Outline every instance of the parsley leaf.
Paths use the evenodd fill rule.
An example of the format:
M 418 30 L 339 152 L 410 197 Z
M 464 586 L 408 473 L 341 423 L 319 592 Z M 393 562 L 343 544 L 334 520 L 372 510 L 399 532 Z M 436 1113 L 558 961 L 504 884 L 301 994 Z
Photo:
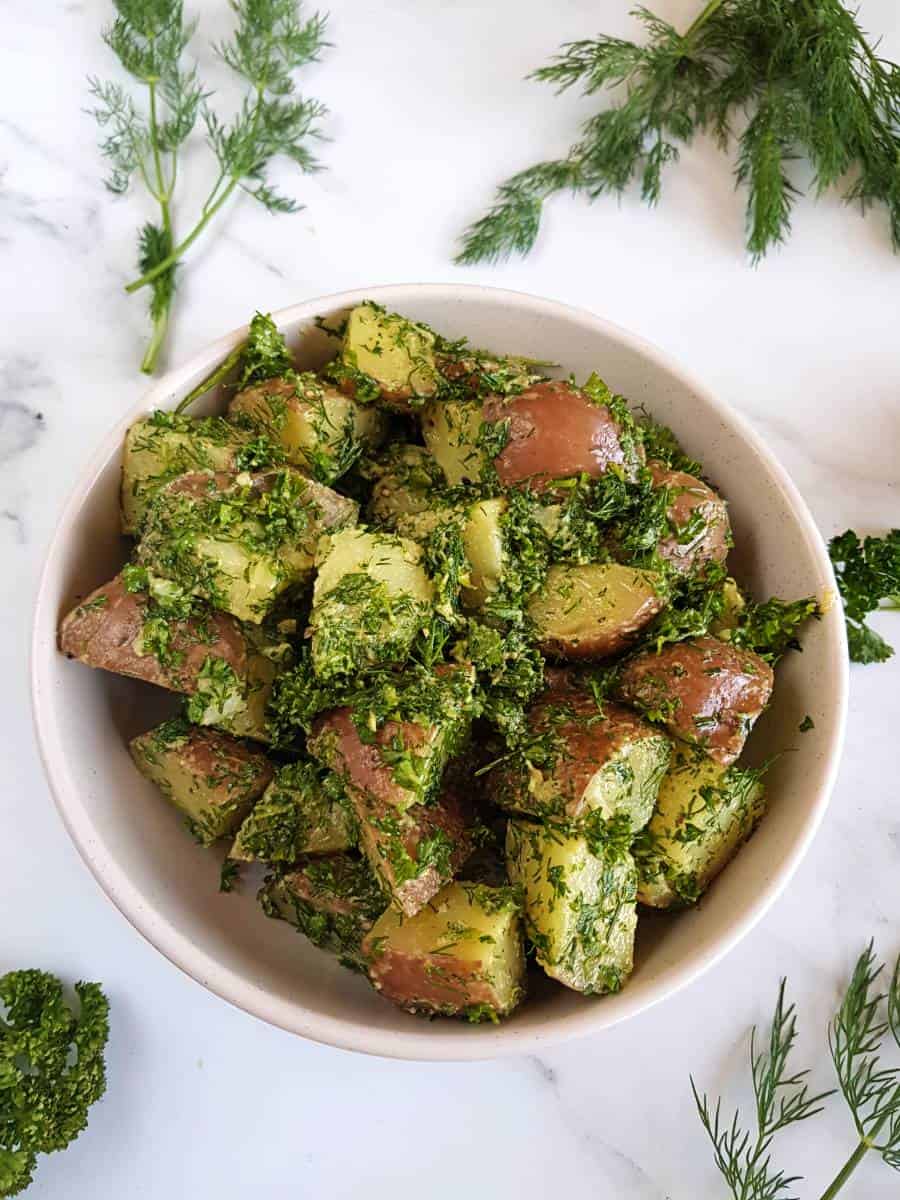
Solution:
M 829 550 L 844 608 L 850 657 L 852 661 L 865 664 L 885 661 L 893 655 L 893 648 L 865 622 L 865 618 L 880 608 L 900 609 L 900 529 L 893 529 L 881 538 L 870 536 L 861 540 L 854 531 L 849 530 L 831 540 Z

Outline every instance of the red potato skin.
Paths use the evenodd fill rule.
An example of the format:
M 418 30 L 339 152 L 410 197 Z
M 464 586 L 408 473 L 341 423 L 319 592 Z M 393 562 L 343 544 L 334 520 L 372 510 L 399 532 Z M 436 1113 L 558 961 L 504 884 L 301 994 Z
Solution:
M 350 708 L 340 708 L 317 719 L 314 726 L 311 744 L 312 752 L 317 753 L 317 746 L 332 769 L 345 776 L 354 790 L 370 794 L 375 801 L 401 809 L 409 805 L 409 793 L 395 782 L 389 766 L 385 764 L 380 751 L 399 739 L 408 750 L 415 751 L 426 743 L 429 734 L 424 728 L 414 723 L 389 721 L 382 725 L 370 743 L 363 742 L 356 728 Z
M 407 750 L 426 744 L 429 731 L 413 723 L 386 722 L 369 745 L 360 739 L 348 708 L 341 708 L 317 719 L 309 743 L 309 750 L 347 780 L 348 789 L 360 826 L 361 848 L 391 894 L 394 902 L 407 916 L 413 916 L 455 875 L 472 850 L 470 831 L 473 821 L 473 809 L 460 790 L 446 782 L 440 796 L 431 804 L 409 804 L 409 794 L 394 781 L 390 766 L 383 761 L 378 750 L 399 736 Z M 415 877 L 399 882 L 388 854 L 391 835 L 384 826 L 388 823 L 399 838 L 404 850 L 414 862 L 418 862 L 420 845 L 440 830 L 454 844 L 446 876 L 431 864 Z
M 313 503 L 316 521 L 307 538 L 310 550 L 314 550 L 316 541 L 323 530 L 355 517 L 358 510 L 357 504 L 322 484 L 308 478 L 294 467 L 279 468 L 303 479 L 305 487 L 304 501 Z M 183 474 L 166 485 L 161 491 L 161 495 L 184 495 L 196 501 L 226 494 L 235 487 L 237 476 L 224 472 L 199 471 Z M 250 476 L 250 486 L 254 492 L 261 494 L 270 491 L 278 472 L 264 471 Z M 151 506 L 150 521 L 152 525 L 153 511 Z
M 562 742 L 563 750 L 553 770 L 553 780 L 559 796 L 565 801 L 566 815 L 574 821 L 584 815 L 584 793 L 596 772 L 628 741 L 639 737 L 654 736 L 659 732 L 633 710 L 612 702 L 604 702 L 602 715 L 593 697 L 577 687 L 565 672 L 560 671 L 551 676 L 551 686 L 529 710 L 528 728 L 537 735 L 551 729 Z M 527 791 L 528 781 L 514 767 L 502 766 L 489 777 L 491 798 L 502 807 L 510 803 L 515 804 L 515 798 L 522 788 Z
M 433 1012 L 447 1015 L 459 1012 L 470 1005 L 485 1004 L 497 1011 L 500 1007 L 499 997 L 491 984 L 479 977 L 484 967 L 480 961 L 464 963 L 447 954 L 436 956 L 417 956 L 387 949 L 372 961 L 372 947 L 368 938 L 363 941 L 363 954 L 370 959 L 369 976 L 374 987 L 385 997 L 409 1012 Z
M 228 412 L 230 417 L 261 401 L 271 398 L 283 400 L 288 403 L 304 399 L 302 390 L 295 381 L 281 377 L 275 377 L 256 384 L 252 385 L 235 394 L 229 405 Z
M 725 501 L 702 481 L 686 473 L 672 470 L 663 463 L 653 460 L 647 464 L 656 487 L 666 487 L 672 491 L 672 499 L 667 511 L 669 522 L 679 530 L 687 526 L 699 509 L 705 525 L 690 542 L 680 543 L 675 533 L 661 541 L 657 547 L 659 554 L 681 573 L 686 573 L 708 561 L 725 562 L 731 543 L 731 530 Z
M 553 479 L 586 474 L 593 477 L 601 476 L 611 464 L 630 465 L 621 437 L 621 429 L 608 408 L 594 403 L 581 391 L 563 381 L 545 381 L 528 388 L 511 399 L 491 398 L 484 405 L 484 420 L 489 421 L 509 420 L 508 442 L 493 463 L 503 486 L 528 482 L 534 491 L 544 491 Z
M 637 655 L 625 665 L 618 687 L 619 698 L 645 711 L 662 713 L 663 724 L 677 738 L 700 747 L 715 761 L 726 766 L 736 761 L 755 722 L 768 704 L 774 683 L 772 667 L 752 651 L 737 649 L 711 636 L 665 646 L 659 653 L 648 650 Z
M 203 619 L 172 621 L 173 649 L 184 656 L 178 665 L 162 666 L 154 655 L 137 653 L 133 646 L 142 631 L 147 609 L 147 596 L 128 592 L 120 575 L 96 590 L 64 617 L 60 627 L 59 646 L 64 654 L 89 666 L 142 680 L 173 691 L 192 694 L 197 690 L 197 678 L 206 659 L 210 657 L 224 659 L 239 678 L 245 678 L 248 670 L 248 648 L 245 636 L 236 620 L 226 614 L 210 610 Z

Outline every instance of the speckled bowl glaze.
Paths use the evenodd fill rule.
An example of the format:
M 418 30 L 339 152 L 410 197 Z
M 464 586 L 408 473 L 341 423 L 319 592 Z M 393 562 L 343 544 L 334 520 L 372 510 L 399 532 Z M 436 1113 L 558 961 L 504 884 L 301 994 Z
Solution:
M 204 987 L 259 1018 L 304 1037 L 351 1050 L 409 1059 L 472 1059 L 538 1052 L 544 1045 L 598 1032 L 663 1000 L 699 977 L 741 940 L 784 890 L 813 838 L 828 802 L 842 744 L 848 673 L 840 607 L 836 605 L 806 632 L 803 653 L 790 655 L 779 668 L 774 701 L 752 736 L 749 748 L 754 761 L 785 748 L 769 774 L 770 809 L 757 833 L 693 911 L 640 921 L 634 974 L 619 995 L 587 999 L 554 985 L 540 984 L 520 1011 L 499 1027 L 421 1020 L 400 1012 L 286 925 L 262 917 L 249 886 L 241 896 L 218 894 L 219 854 L 201 851 L 185 834 L 178 817 L 132 767 L 125 741 L 171 711 L 172 699 L 156 689 L 67 662 L 56 650 L 56 624 L 77 598 L 114 574 L 129 551 L 118 530 L 118 494 L 122 438 L 131 422 L 152 409 L 174 406 L 244 335 L 237 329 L 161 379 L 106 438 L 68 502 L 51 545 L 39 589 L 33 636 L 33 705 L 41 753 L 59 811 L 81 855 L 112 902 L 153 945 Z M 315 316 L 334 318 L 366 297 L 481 346 L 559 363 L 559 374 L 583 378 L 595 369 L 619 392 L 671 426 L 729 500 L 737 547 L 731 560 L 734 573 L 757 597 L 823 595 L 835 586 L 826 548 L 791 480 L 747 423 L 655 347 L 592 314 L 528 295 L 460 285 L 395 285 L 310 300 L 274 315 L 305 366 L 317 366 L 333 353 L 333 344 L 314 327 Z M 800 738 L 797 727 L 809 713 L 815 729 Z

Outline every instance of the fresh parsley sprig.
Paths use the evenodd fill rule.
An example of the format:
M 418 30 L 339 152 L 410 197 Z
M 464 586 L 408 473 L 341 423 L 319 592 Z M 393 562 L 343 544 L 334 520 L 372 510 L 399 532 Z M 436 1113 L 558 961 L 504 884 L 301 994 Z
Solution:
M 90 1108 L 104 1095 L 106 1084 L 104 1055 L 109 1034 L 109 1004 L 99 984 L 79 982 L 74 987 L 80 1005 L 77 1015 L 66 1002 L 61 981 L 47 972 L 31 969 L 10 972 L 0 977 L 0 1007 L 6 1014 L 0 1021 L 0 1197 L 11 1197 L 25 1190 L 32 1181 L 38 1156 L 64 1149 L 86 1128 Z
M 839 1009 L 829 1026 L 828 1041 L 841 1093 L 850 1108 L 859 1141 L 853 1152 L 819 1199 L 834 1200 L 867 1153 L 873 1149 L 890 1166 L 900 1171 L 900 1069 L 883 1065 L 881 1055 L 888 1032 L 900 1048 L 900 962 L 898 958 L 888 992 L 882 996 L 875 988 L 884 966 L 877 962 L 872 942 L 859 957 Z M 691 1085 L 700 1120 L 712 1143 L 715 1162 L 734 1200 L 789 1200 L 787 1193 L 802 1178 L 779 1169 L 772 1161 L 772 1143 L 778 1131 L 817 1115 L 836 1090 L 810 1096 L 806 1079 L 808 1071 L 790 1074 L 787 1063 L 797 1034 L 794 1004 L 785 1007 L 785 980 L 781 981 L 767 1050 L 756 1052 L 756 1029 L 751 1032 L 751 1069 L 756 1109 L 755 1131 L 744 1128 L 739 1111 L 728 1124 L 721 1119 L 721 1098 L 712 1106 L 707 1094 L 700 1095 L 692 1078 Z
M 325 17 L 318 14 L 302 21 L 298 0 L 230 0 L 238 23 L 232 39 L 214 47 L 221 58 L 248 86 L 235 119 L 224 123 L 214 110 L 194 68 L 183 66 L 184 55 L 197 23 L 185 20 L 182 0 L 113 0 L 118 15 L 103 37 L 127 72 L 147 89 L 146 112 L 120 84 L 90 79 L 90 91 L 97 103 L 92 112 L 104 133 L 100 149 L 111 165 L 107 185 L 113 192 L 124 193 L 137 174 L 159 206 L 159 221 L 146 223 L 139 233 L 139 277 L 125 287 L 129 294 L 149 286 L 153 330 L 141 369 L 152 374 L 164 339 L 175 292 L 175 272 L 182 258 L 238 188 L 275 213 L 296 212 L 300 205 L 270 185 L 266 175 L 272 159 L 284 155 L 306 174 L 320 169 L 311 147 L 321 135 L 320 122 L 327 109 L 317 101 L 299 96 L 294 89 L 293 72 L 318 58 L 325 45 Z M 219 170 L 192 228 L 182 237 L 176 238 L 172 203 L 178 174 L 178 151 L 194 129 L 199 115 L 203 117 L 207 141 Z
M 746 244 L 754 263 L 788 236 L 798 186 L 790 171 L 792 160 L 805 156 L 813 168 L 816 195 L 851 178 L 844 197 L 865 209 L 878 202 L 887 207 L 895 250 L 900 246 L 900 68 L 879 56 L 842 0 L 708 0 L 683 34 L 641 6 L 634 13 L 649 37 L 645 45 L 605 35 L 564 45 L 557 58 L 530 76 L 561 91 L 577 85 L 588 96 L 607 88 L 620 91 L 622 99 L 586 120 L 579 138 L 563 158 L 530 166 L 500 185 L 493 207 L 465 231 L 457 262 L 470 263 L 529 253 L 538 235 L 544 201 L 560 191 L 574 191 L 593 201 L 605 194 L 620 194 L 635 180 L 646 203 L 655 206 L 661 195 L 663 168 L 678 161 L 680 148 L 700 133 L 709 131 L 726 150 L 736 121 L 743 123 L 734 175 L 747 191 Z
M 900 529 L 893 529 L 881 538 L 869 536 L 861 540 L 855 532 L 849 530 L 830 540 L 829 549 L 844 607 L 850 660 L 861 663 L 884 662 L 894 654 L 892 647 L 865 622 L 866 617 L 880 609 L 900 609 Z

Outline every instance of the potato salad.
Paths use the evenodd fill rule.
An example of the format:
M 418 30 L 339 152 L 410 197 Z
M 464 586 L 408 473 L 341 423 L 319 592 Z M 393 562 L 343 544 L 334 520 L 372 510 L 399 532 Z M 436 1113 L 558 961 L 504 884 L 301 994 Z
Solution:
M 814 599 L 752 598 L 731 575 L 727 480 L 710 480 L 669 431 L 615 393 L 599 372 L 579 381 L 556 365 L 476 348 L 371 302 L 326 325 L 335 354 L 319 371 L 301 370 L 272 319 L 257 313 L 220 389 L 219 416 L 157 410 L 130 427 L 123 446 L 121 518 L 134 549 L 119 574 L 85 597 L 60 623 L 60 650 L 88 666 L 125 675 L 173 693 L 172 717 L 131 741 L 131 756 L 203 848 L 224 858 L 222 889 L 257 887 L 261 913 L 290 925 L 409 1013 L 494 1022 L 513 1014 L 540 973 L 586 997 L 616 992 L 629 980 L 642 912 L 694 905 L 755 829 L 765 810 L 765 762 L 745 758 L 745 743 L 773 695 L 775 665 L 817 610 Z

